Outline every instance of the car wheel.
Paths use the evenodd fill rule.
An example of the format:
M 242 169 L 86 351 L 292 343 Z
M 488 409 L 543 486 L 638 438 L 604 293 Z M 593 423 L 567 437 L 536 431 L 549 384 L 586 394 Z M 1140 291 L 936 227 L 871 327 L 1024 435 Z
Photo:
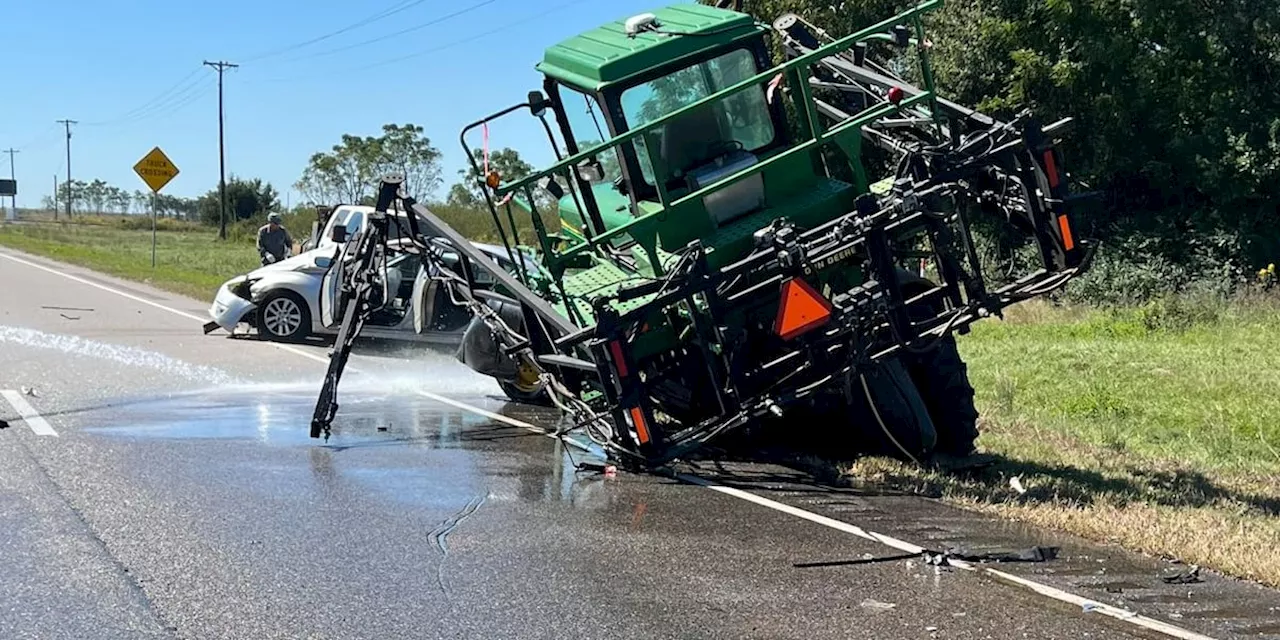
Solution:
M 277 290 L 268 293 L 258 306 L 256 315 L 258 332 L 274 341 L 285 342 L 297 341 L 311 333 L 311 320 L 309 310 L 304 300 L 295 292 L 284 290 Z

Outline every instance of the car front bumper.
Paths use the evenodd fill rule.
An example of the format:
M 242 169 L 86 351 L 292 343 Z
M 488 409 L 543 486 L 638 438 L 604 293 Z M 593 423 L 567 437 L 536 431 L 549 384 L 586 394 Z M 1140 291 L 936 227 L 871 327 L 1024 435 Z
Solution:
M 224 283 L 219 289 L 209 310 L 210 322 L 204 325 L 206 334 L 220 327 L 229 332 L 234 332 L 235 327 L 244 319 L 246 315 L 256 309 L 255 303 L 238 295 L 234 289 L 242 285 L 244 278 L 240 277 Z

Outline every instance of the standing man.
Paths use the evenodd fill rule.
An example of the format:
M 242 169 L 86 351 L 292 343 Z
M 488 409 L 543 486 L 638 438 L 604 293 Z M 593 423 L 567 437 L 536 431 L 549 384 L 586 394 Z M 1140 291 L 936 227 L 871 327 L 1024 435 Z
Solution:
M 264 265 L 280 261 L 291 255 L 293 241 L 287 230 L 281 224 L 281 214 L 272 212 L 268 216 L 268 222 L 258 230 L 257 239 L 257 248 Z

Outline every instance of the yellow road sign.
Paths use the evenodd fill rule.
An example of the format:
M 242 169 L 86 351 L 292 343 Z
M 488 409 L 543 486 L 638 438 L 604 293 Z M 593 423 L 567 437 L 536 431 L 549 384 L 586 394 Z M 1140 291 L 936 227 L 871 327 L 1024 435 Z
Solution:
M 155 147 L 134 166 L 135 172 L 146 182 L 153 192 L 157 193 L 179 173 L 178 169 L 161 150 L 159 147 Z

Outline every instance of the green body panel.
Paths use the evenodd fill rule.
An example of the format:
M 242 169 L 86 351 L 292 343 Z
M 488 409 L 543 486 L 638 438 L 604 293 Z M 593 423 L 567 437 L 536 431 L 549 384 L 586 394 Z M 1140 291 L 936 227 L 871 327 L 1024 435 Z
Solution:
M 755 231 L 767 226 L 775 219 L 786 218 L 804 228 L 815 226 L 853 210 L 853 201 L 860 193 L 855 185 L 824 177 L 816 181 L 810 182 L 808 188 L 774 206 L 744 217 L 717 229 L 715 233 L 704 238 L 705 243 L 714 249 L 708 260 L 712 268 L 719 268 L 734 261 L 751 250 Z
M 631 37 L 625 33 L 625 19 L 612 22 L 568 39 L 547 49 L 536 69 L 548 76 L 588 91 L 596 91 L 609 84 L 687 56 L 765 31 L 750 16 L 714 7 L 691 3 L 670 6 L 652 11 L 662 29 L 674 32 L 704 34 L 693 36 L 677 36 L 648 32 Z

